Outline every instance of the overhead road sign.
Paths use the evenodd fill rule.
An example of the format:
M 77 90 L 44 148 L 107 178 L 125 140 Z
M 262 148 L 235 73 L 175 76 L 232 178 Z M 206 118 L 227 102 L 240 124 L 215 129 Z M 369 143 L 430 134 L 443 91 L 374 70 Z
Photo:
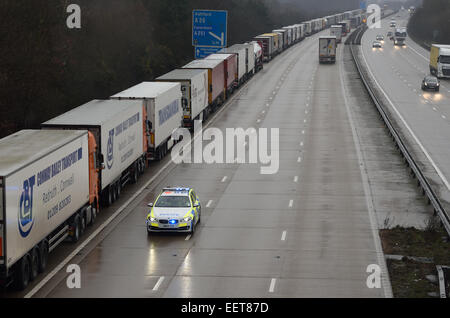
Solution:
M 194 10 L 193 13 L 192 36 L 192 46 L 215 47 L 227 47 L 227 23 L 228 13 L 227 11 L 205 10 Z
M 206 57 L 217 52 L 223 48 L 219 47 L 210 47 L 198 46 L 196 47 L 195 48 L 195 59 L 201 59 Z

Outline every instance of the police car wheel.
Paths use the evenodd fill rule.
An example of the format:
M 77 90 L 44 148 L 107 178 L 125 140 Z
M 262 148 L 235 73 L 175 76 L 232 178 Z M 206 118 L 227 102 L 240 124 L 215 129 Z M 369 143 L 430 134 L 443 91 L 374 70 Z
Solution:
M 193 235 L 194 235 L 195 231 L 195 224 L 193 219 L 191 222 L 191 229 L 190 234 Z

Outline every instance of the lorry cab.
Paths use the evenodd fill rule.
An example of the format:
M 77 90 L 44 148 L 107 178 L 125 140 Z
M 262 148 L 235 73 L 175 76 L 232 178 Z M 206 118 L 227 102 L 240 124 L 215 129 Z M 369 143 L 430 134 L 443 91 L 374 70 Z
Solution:
M 450 78 L 450 45 L 433 44 L 431 48 L 430 55 L 430 73 L 434 75 L 439 78 Z

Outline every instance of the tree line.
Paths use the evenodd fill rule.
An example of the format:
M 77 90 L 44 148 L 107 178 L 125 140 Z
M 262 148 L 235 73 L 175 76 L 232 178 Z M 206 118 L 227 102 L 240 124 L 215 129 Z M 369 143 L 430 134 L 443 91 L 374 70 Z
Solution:
M 0 138 L 22 129 L 38 128 L 40 123 L 93 99 L 103 99 L 145 80 L 151 80 L 193 59 L 194 51 L 191 41 L 192 9 L 228 10 L 229 15 L 228 28 L 229 45 L 246 41 L 259 34 L 276 28 L 342 10 L 342 4 L 354 10 L 356 0 L 340 0 L 341 6 L 335 9 L 328 6 L 316 6 L 327 0 L 315 0 L 316 5 L 309 9 L 304 0 L 297 2 L 290 0 L 75 0 L 1 0 L 0 5 L 0 93 Z M 81 7 L 81 29 L 69 29 L 65 23 L 69 14 L 65 11 L 72 2 Z M 327 1 L 336 7 L 339 1 Z
M 408 27 L 408 32 L 416 39 L 424 43 L 431 44 L 431 43 L 450 44 L 450 0 L 423 0 L 422 6 L 417 8 L 414 15 L 411 18 Z

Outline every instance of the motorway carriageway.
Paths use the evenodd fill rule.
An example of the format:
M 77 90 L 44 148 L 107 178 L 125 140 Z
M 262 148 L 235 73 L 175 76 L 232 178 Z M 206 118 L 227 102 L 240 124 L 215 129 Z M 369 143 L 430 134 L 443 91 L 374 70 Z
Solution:
M 387 31 L 395 31 L 389 27 L 390 18 L 382 21 L 382 29 L 370 29 L 363 35 L 361 50 L 363 62 L 368 66 L 369 73 L 375 80 L 375 87 L 379 90 L 391 112 L 395 114 L 404 129 L 409 141 L 421 162 L 424 167 L 425 173 L 433 171 L 427 175 L 440 187 L 437 192 L 442 200 L 450 202 L 450 82 L 442 78 L 440 92 L 428 91 L 421 91 L 421 84 L 424 77 L 430 74 L 429 63 L 430 53 L 408 37 L 404 47 L 394 47 L 393 42 L 386 37 Z M 383 50 L 372 50 L 372 44 L 377 34 L 385 35 L 385 40 Z M 408 12 L 402 12 L 398 18 L 396 14 L 391 17 L 397 21 L 397 27 L 406 27 L 409 17 Z
M 392 297 L 378 234 L 367 178 L 362 171 L 361 155 L 349 109 L 355 99 L 349 99 L 342 70 L 344 45 L 339 45 L 338 60 L 335 65 L 318 65 L 318 37 L 330 31 L 326 30 L 304 40 L 277 57 L 240 90 L 207 125 L 221 129 L 240 127 L 280 128 L 280 171 L 273 175 L 260 175 L 260 165 L 240 164 L 172 164 L 169 157 L 151 167 L 137 186 L 127 186 L 121 199 L 107 211 L 108 218 L 116 209 L 122 212 L 98 234 L 93 229 L 84 237 L 94 239 L 81 242 L 73 252 L 70 244 L 57 250 L 51 258 L 50 268 L 42 279 L 14 297 L 381 297 Z M 147 236 L 145 221 L 148 211 L 147 204 L 155 199 L 161 189 L 170 186 L 193 186 L 202 201 L 202 223 L 193 236 L 165 234 Z M 82 289 L 67 289 L 65 267 L 71 263 L 80 264 L 82 277 Z M 367 276 L 366 269 L 371 264 L 379 264 L 383 271 L 382 289 L 369 289 L 366 284 Z M 107 217 L 100 215 L 96 222 L 101 225 Z

